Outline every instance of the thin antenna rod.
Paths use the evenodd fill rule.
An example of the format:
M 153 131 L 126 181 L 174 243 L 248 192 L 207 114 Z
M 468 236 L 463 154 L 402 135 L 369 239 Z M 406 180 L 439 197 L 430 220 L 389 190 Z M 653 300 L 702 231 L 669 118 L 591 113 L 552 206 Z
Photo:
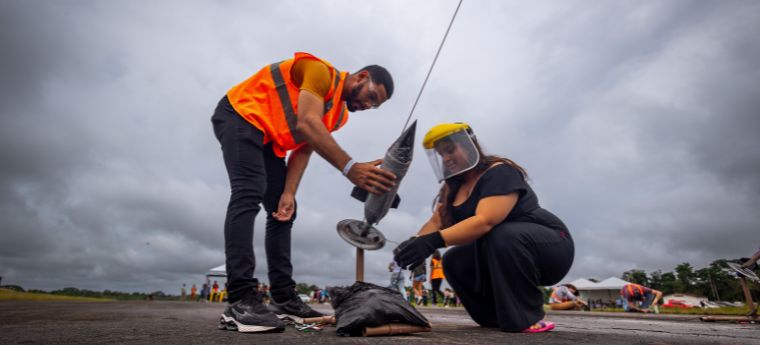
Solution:
M 438 58 L 440 53 L 449 33 L 463 0 L 460 0 L 453 15 L 443 38 L 438 48 L 437 52 L 431 65 L 429 69 L 419 92 L 414 103 L 409 115 L 403 127 L 402 132 L 406 129 L 423 91 L 430 76 L 434 66 Z

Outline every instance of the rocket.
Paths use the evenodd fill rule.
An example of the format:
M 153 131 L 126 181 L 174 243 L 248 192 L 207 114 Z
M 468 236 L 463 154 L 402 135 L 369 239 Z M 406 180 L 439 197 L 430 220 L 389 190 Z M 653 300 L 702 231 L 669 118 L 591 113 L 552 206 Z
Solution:
M 381 249 L 384 245 L 386 240 L 382 233 L 374 227 L 388 212 L 390 208 L 396 208 L 400 201 L 397 192 L 401 182 L 408 170 L 413 157 L 413 148 L 416 129 L 416 121 L 414 121 L 396 140 L 387 150 L 380 167 L 391 172 L 396 176 L 395 185 L 390 191 L 378 195 L 369 193 L 365 190 L 358 187 L 354 188 L 351 195 L 360 201 L 364 202 L 364 220 L 344 219 L 337 224 L 337 230 L 339 235 L 350 244 L 360 249 L 373 250 Z

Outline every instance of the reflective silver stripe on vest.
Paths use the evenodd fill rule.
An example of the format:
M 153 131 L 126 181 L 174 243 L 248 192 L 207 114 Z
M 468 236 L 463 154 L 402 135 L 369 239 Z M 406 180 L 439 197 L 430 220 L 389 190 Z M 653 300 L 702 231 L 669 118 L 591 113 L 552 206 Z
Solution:
M 333 131 L 334 131 L 340 128 L 340 126 L 343 120 L 346 109 L 344 108 L 346 108 L 345 104 L 343 104 L 340 110 L 340 114 L 338 120 L 335 124 L 332 130 Z
M 285 117 L 287 123 L 291 134 L 296 144 L 300 144 L 303 140 L 302 136 L 296 131 L 297 121 L 297 117 L 290 99 L 286 84 L 284 78 L 280 69 L 280 65 L 282 62 L 270 64 L 270 70 L 272 75 Z
M 344 102 L 340 102 L 342 106 L 341 107 L 338 119 L 333 128 L 332 131 L 339 129 L 341 124 L 343 120 L 346 109 L 345 110 L 346 107 Z M 336 69 L 335 68 L 336 76 L 334 87 L 335 91 L 333 92 L 337 92 L 337 88 L 339 84 L 340 78 L 340 71 Z M 329 101 L 332 102 L 332 99 Z
M 323 115 L 326 115 L 331 109 L 333 105 L 333 103 L 332 98 L 326 102 L 324 107 L 324 111 Z M 336 69 L 334 67 L 334 69 L 336 76 L 334 84 L 334 93 L 337 92 L 337 87 L 339 83 L 340 77 L 340 72 Z

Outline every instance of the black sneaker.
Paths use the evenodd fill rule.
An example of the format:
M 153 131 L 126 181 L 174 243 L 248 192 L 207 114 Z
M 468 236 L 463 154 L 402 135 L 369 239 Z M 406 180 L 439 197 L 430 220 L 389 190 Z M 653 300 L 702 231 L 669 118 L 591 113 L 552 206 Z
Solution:
M 277 317 L 281 319 L 289 319 L 298 323 L 303 323 L 303 319 L 306 318 L 321 317 L 323 314 L 314 310 L 310 307 L 297 296 L 295 296 L 283 303 L 278 303 L 272 300 L 268 307 L 270 311 L 276 314 Z
M 228 305 L 221 316 L 218 328 L 224 330 L 228 330 L 242 332 L 281 332 L 285 330 L 285 324 L 273 313 L 266 308 L 262 303 L 262 299 L 259 294 L 253 293 L 240 300 Z

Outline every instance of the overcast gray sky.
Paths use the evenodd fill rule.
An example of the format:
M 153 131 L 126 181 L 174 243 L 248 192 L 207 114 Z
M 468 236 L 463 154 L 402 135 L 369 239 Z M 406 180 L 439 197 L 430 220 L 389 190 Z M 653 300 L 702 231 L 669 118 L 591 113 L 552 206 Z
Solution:
M 93 289 L 178 292 L 180 284 L 202 283 L 205 271 L 224 262 L 222 227 L 229 189 L 219 145 L 213 135 L 209 117 L 224 92 L 268 63 L 291 57 L 295 51 L 311 52 L 350 72 L 372 63 L 388 67 L 397 85 L 393 98 L 378 110 L 353 113 L 347 126 L 334 136 L 360 162 L 380 158 L 401 129 L 458 1 L 82 1 L 0 0 L 0 273 L 4 283 L 47 290 L 71 286 Z M 576 260 L 565 281 L 583 277 L 605 278 L 632 269 L 669 271 L 682 261 L 701 267 L 716 259 L 748 256 L 760 245 L 760 1 L 479 1 L 465 0 L 414 116 L 419 120 L 415 161 L 400 188 L 402 203 L 377 226 L 394 242 L 415 233 L 428 217 L 438 185 L 420 144 L 423 134 L 436 123 L 462 120 L 471 124 L 487 152 L 512 158 L 526 168 L 542 205 L 566 221 L 576 242 Z M 350 284 L 354 277 L 354 249 L 337 236 L 334 225 L 343 218 L 362 218 L 364 205 L 350 198 L 351 183 L 321 158 L 313 156 L 297 197 L 300 207 L 292 241 L 295 280 L 322 285 Z M 391 257 L 392 245 L 366 254 L 367 280 L 384 285 L 389 280 L 385 266 Z M 257 277 L 266 280 L 262 214 L 256 224 Z

